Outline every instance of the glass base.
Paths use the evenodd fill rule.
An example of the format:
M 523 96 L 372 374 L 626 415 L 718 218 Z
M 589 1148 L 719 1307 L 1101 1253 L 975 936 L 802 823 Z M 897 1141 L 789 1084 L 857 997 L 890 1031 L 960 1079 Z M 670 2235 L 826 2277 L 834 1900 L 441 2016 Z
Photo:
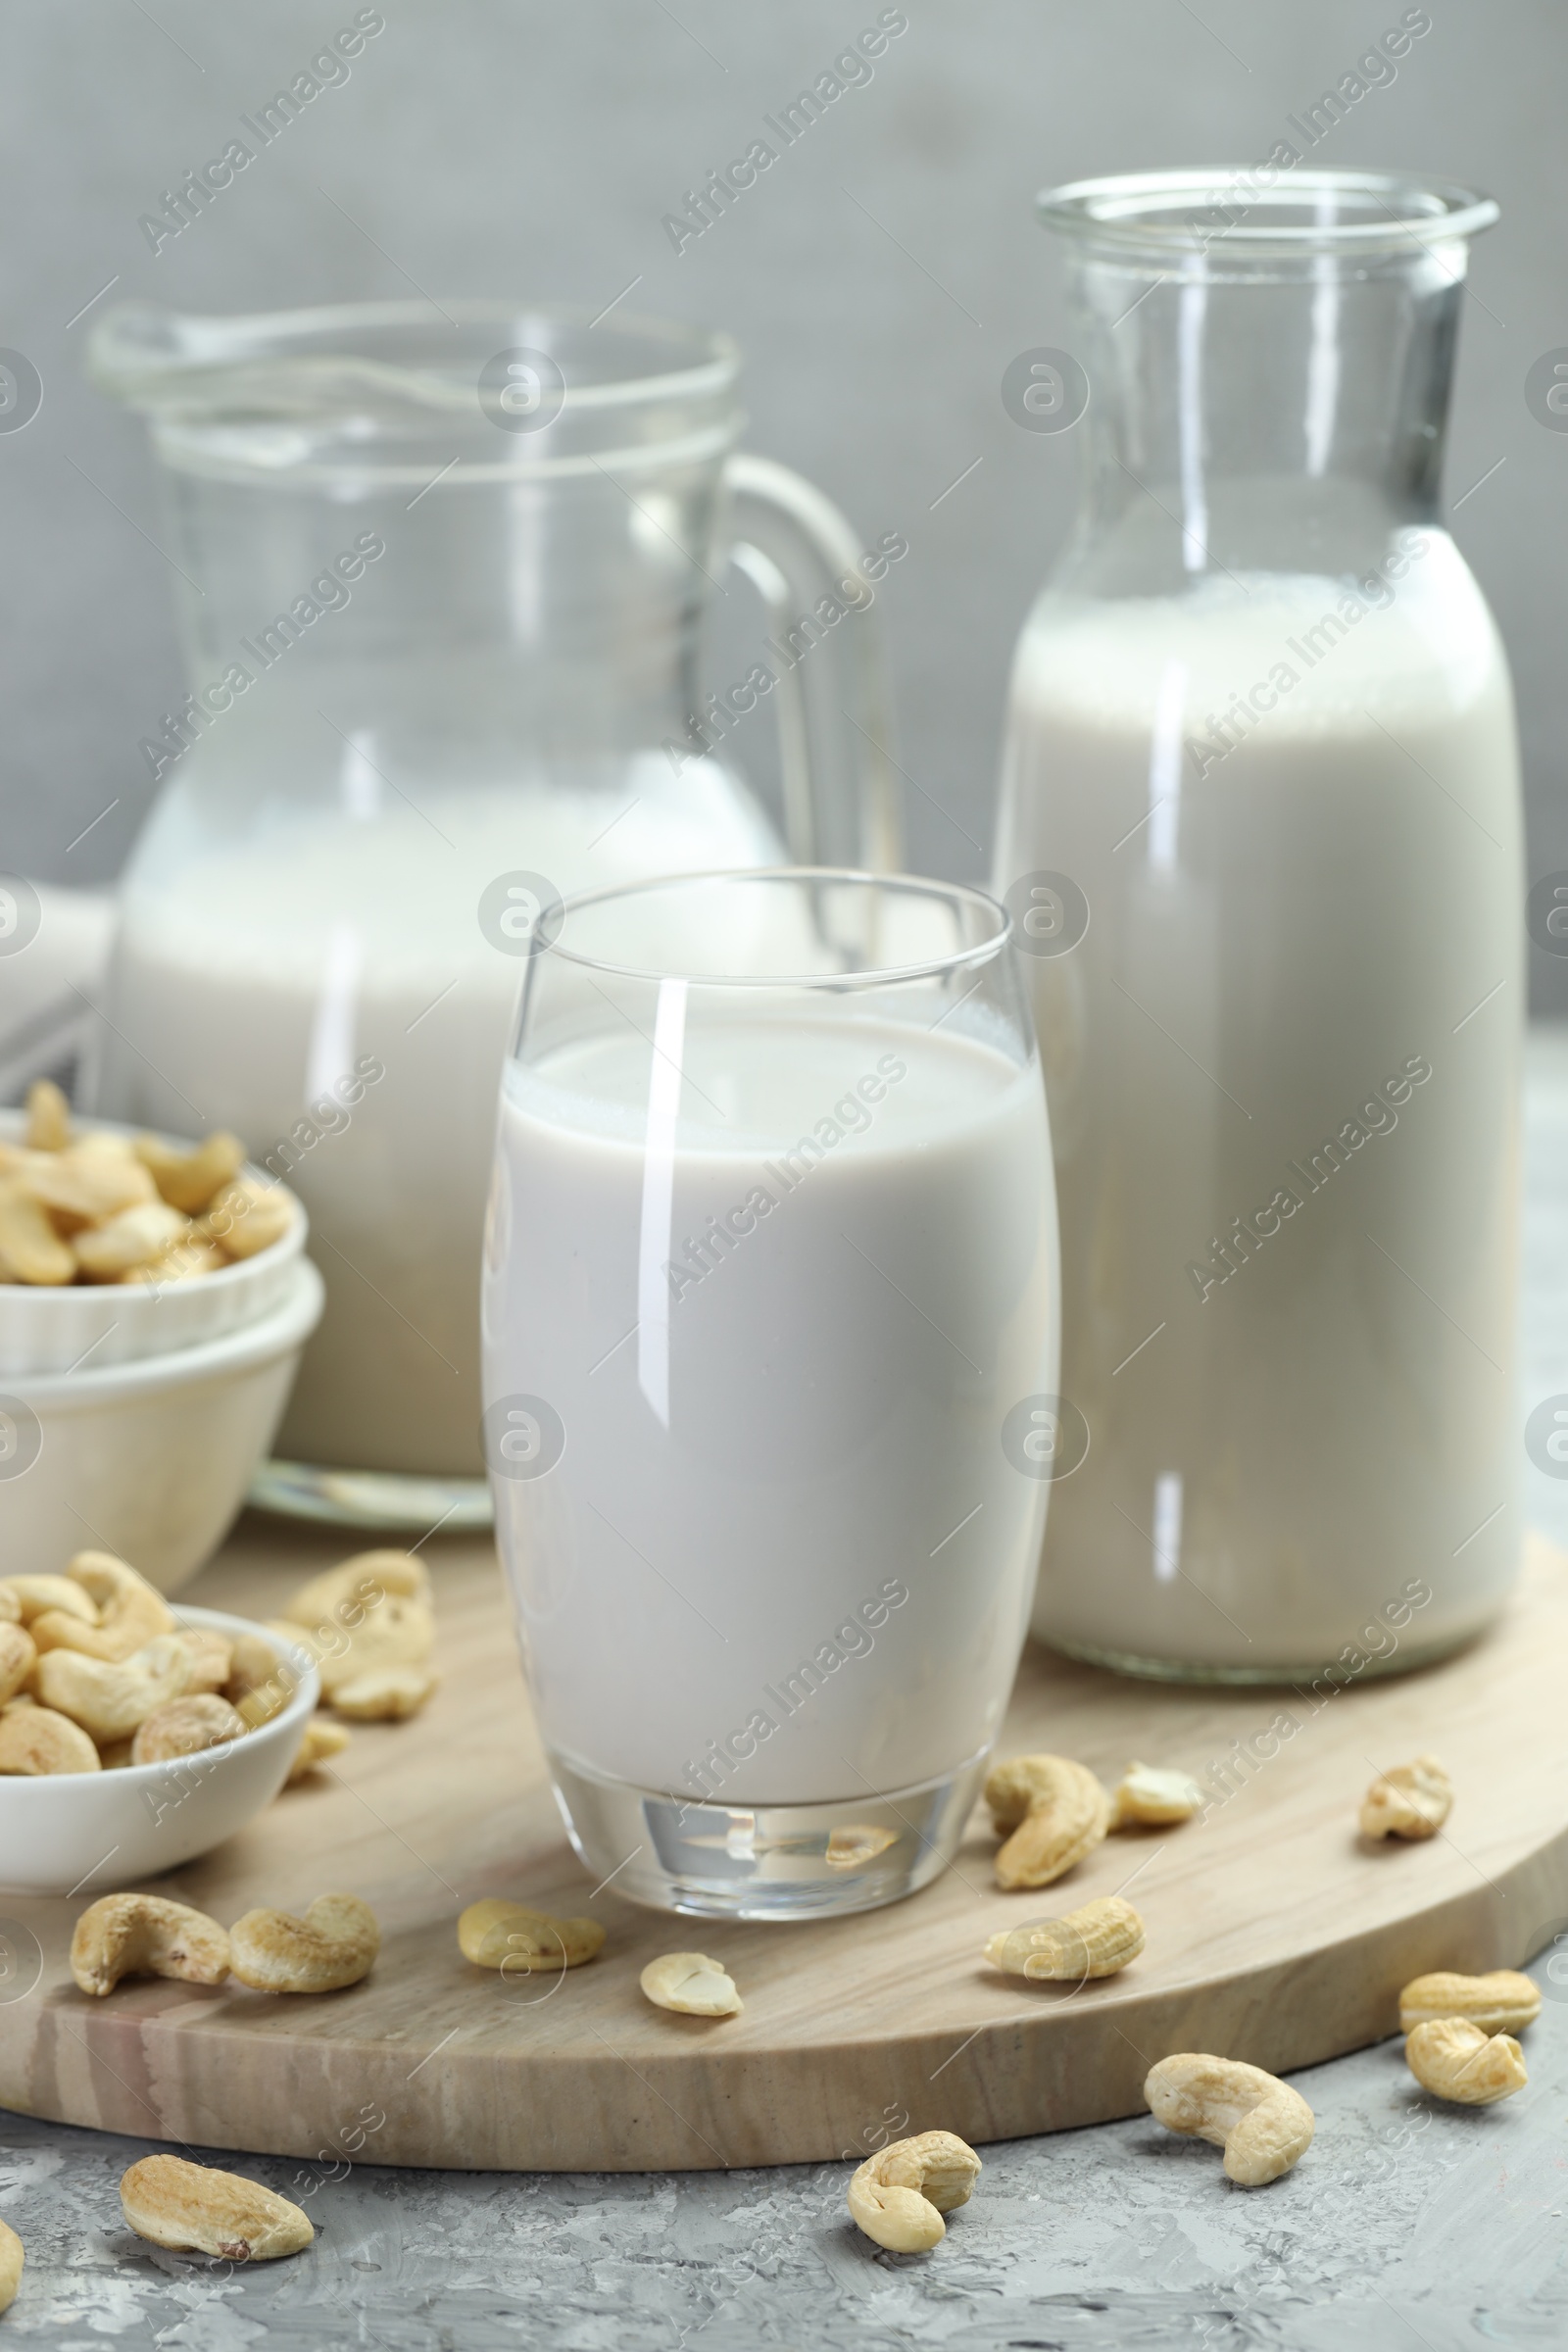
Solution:
M 892 1792 L 790 1806 L 703 1803 L 602 1777 L 553 1751 L 549 1757 L 557 1795 L 573 1847 L 597 1883 L 649 1907 L 706 1917 L 783 1921 L 845 1915 L 894 1903 L 935 1880 L 952 1861 L 982 1782 L 989 1750 L 941 1779 Z
M 419 1534 L 488 1530 L 494 1523 L 489 1482 L 483 1478 L 427 1478 L 381 1472 L 356 1472 L 310 1463 L 271 1459 L 263 1463 L 252 1482 L 247 1500 L 253 1507 L 288 1517 L 364 1530 Z
M 1330 1676 L 1341 1686 L 1411 1672 L 1439 1662 L 1458 1652 L 1486 1631 L 1496 1611 L 1484 1620 L 1441 1641 L 1418 1647 L 1399 1644 L 1381 1658 L 1362 1652 L 1364 1663 L 1355 1669 L 1341 1660 L 1320 1660 L 1314 1663 L 1243 1665 L 1167 1659 L 1044 1635 L 1038 1637 L 1045 1647 L 1062 1657 L 1130 1677 L 1190 1686 L 1299 1688 Z

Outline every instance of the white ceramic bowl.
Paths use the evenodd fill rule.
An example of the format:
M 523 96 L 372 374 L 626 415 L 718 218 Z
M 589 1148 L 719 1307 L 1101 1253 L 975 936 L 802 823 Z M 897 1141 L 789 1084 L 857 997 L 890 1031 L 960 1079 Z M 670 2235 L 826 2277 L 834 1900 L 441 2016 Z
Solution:
M 0 1776 L 0 1891 L 31 1895 L 80 1894 L 83 1901 L 165 1874 L 223 1840 L 273 1799 L 282 1787 L 319 1694 L 318 1678 L 305 1654 L 259 1625 L 224 1613 L 190 1606 L 175 1611 L 179 1622 L 227 1634 L 260 1633 L 300 1676 L 300 1686 L 286 1707 L 268 1724 L 225 1746 L 163 1763 L 47 1777 Z
M 281 1417 L 303 1345 L 320 1317 L 324 1293 L 320 1277 L 309 1259 L 291 1264 L 284 1302 L 262 1320 L 200 1346 L 109 1368 L 0 1380 L 0 1562 L 5 1573 L 60 1573 L 75 1551 L 92 1546 L 121 1556 L 165 1592 L 176 1591 L 211 1556 L 238 1510 Z
M 80 1362 L 98 1369 L 191 1348 L 272 1313 L 289 1296 L 292 1268 L 303 1252 L 309 1224 L 303 1205 L 296 1198 L 290 1230 L 270 1248 L 216 1272 L 170 1285 L 158 1292 L 135 1285 L 33 1286 L 0 1283 L 0 1384 L 24 1375 L 63 1373 Z M 0 1111 L 0 1141 L 18 1141 L 25 1130 L 24 1111 Z M 82 1119 L 81 1131 L 128 1135 L 141 1132 L 103 1120 Z M 247 1173 L 265 1180 L 265 1171 L 247 1167 Z M 178 1150 L 195 1146 L 170 1138 Z

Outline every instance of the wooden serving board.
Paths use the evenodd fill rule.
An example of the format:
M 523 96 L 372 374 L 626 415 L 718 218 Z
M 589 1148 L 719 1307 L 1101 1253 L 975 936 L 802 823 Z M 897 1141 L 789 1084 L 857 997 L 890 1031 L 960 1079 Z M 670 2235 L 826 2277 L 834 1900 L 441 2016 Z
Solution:
M 1237 1791 L 1200 1822 L 1110 1840 L 1046 1892 L 1005 1896 L 992 1883 L 993 1838 L 978 1813 L 953 1871 L 927 1891 L 878 1913 L 795 1927 L 682 1921 L 596 1893 L 565 1844 L 545 1777 L 488 1543 L 466 1540 L 433 1549 L 443 1689 L 415 1724 L 360 1729 L 332 1776 L 289 1792 L 225 1847 L 159 1884 L 227 1923 L 257 1902 L 298 1910 L 318 1892 L 349 1888 L 371 1901 L 385 1930 L 380 1961 L 359 1987 L 309 1999 L 141 1980 L 97 2002 L 76 1992 L 65 1964 L 75 1902 L 0 1897 L 12 1961 L 0 1993 L 0 2102 L 47 2118 L 201 2147 L 415 2165 L 530 2170 L 708 2168 L 859 2157 L 892 2136 L 939 2125 L 980 2143 L 1139 2112 L 1147 2068 L 1172 2049 L 1217 2050 L 1282 2073 L 1393 2034 L 1398 1986 L 1418 1972 L 1522 1964 L 1568 1920 L 1568 1558 L 1534 1542 L 1516 1605 L 1495 1632 L 1443 1667 L 1348 1688 L 1319 1703 L 1293 1691 L 1193 1690 L 1128 1682 L 1029 1650 L 1001 1748 L 1065 1751 L 1112 1779 L 1132 1755 L 1209 1778 L 1242 1745 L 1278 1751 L 1230 1774 Z M 1123 1976 L 1075 1990 L 1004 1979 L 980 1958 L 990 1933 L 1126 1886 L 1147 1920 L 1148 1949 Z M 461 1907 L 491 1892 L 604 1921 L 609 1939 L 599 1960 L 567 1976 L 509 1984 L 462 1959 L 453 1927 Z M 252 1520 L 187 1597 L 267 1616 L 298 1579 L 348 1548 L 333 1538 Z M 1443 1756 L 1458 1791 L 1447 1832 L 1421 1845 L 1371 1847 L 1356 1835 L 1356 1806 L 1374 1772 L 1428 1749 Z M 687 1947 L 719 1956 L 744 1991 L 744 2016 L 712 2023 L 657 2012 L 638 1992 L 638 1971 L 657 1952 Z

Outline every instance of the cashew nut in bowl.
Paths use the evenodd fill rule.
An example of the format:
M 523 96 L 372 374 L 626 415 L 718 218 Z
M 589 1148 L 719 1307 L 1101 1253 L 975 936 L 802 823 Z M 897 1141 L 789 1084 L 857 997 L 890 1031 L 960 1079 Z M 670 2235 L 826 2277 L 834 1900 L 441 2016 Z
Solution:
M 77 1918 L 71 1946 L 72 1973 L 78 1987 L 88 1995 L 105 1996 L 126 1976 L 150 1976 L 207 1984 L 220 1984 L 229 1971 L 229 1941 L 223 1928 L 204 1913 L 171 1900 L 137 1893 L 120 1893 L 102 1897 Z
M 230 1930 L 230 1966 L 234 1978 L 260 1991 L 317 1993 L 345 1987 L 361 1981 L 369 1972 L 379 1949 L 379 1927 L 368 1905 L 351 1894 L 329 1894 L 315 1898 L 302 1920 L 280 1911 L 260 1909 L 246 1913 Z
M 186 1691 L 191 1670 L 190 1657 L 177 1634 L 157 1637 L 134 1654 L 119 1662 L 108 1662 L 69 1649 L 50 1649 L 40 1656 L 31 1676 L 33 1692 L 42 1704 L 72 1717 L 101 1744 L 131 1736 L 147 1717 Z
M 0 1715 L 0 1774 L 41 1776 L 100 1771 L 101 1763 L 97 1746 L 89 1734 L 71 1718 L 44 1705 L 12 1701 Z
M 0 1705 L 14 1696 L 22 1690 L 36 1662 L 36 1650 L 29 1634 L 16 1622 L 0 1621 Z
M 40 1652 L 64 1647 L 106 1662 L 122 1662 L 154 1639 L 176 1631 L 175 1618 L 159 1592 L 125 1563 L 102 1552 L 83 1552 L 71 1562 L 68 1573 L 97 1607 L 97 1622 L 88 1624 L 71 1611 L 46 1611 L 34 1619 L 29 1629 Z
M 233 1642 L 225 1636 L 214 1630 L 180 1625 L 177 1630 L 191 1659 L 192 1672 L 188 1690 L 192 1692 L 222 1693 L 233 1673 Z
M 858 2227 L 877 2243 L 894 2252 L 924 2252 L 938 2243 L 946 2233 L 944 2215 L 968 2201 L 982 2165 L 974 2151 L 956 2135 L 943 2131 L 930 2131 L 889 2145 L 865 2161 L 853 2176 L 848 2190 L 848 2208 Z
M 1175 2133 L 1199 2136 L 1224 2148 L 1224 2172 L 1243 2187 L 1266 2184 L 1295 2167 L 1311 2143 L 1315 2121 L 1307 2101 L 1290 2085 L 1257 2067 L 1208 2054 L 1179 2053 L 1161 2060 L 1149 2074 L 1144 2086 L 1146 2099 L 1157 2122 Z
M 137 1766 L 204 1752 L 243 1737 L 249 1727 L 229 1703 L 210 1691 L 180 1696 L 147 1716 L 136 1729 L 127 1760 Z
M 36 1618 L 48 1611 L 65 1611 L 93 1626 L 98 1624 L 98 1609 L 84 1590 L 71 1578 L 64 1576 L 23 1574 L 6 1579 L 0 1592 L 17 1603 L 16 1608 L 7 1607 L 3 1612 L 29 1627 Z
M 314 2241 L 314 2227 L 302 2209 L 258 2183 L 232 2174 L 161 2153 L 142 2159 L 127 2170 L 120 2184 L 122 2212 L 129 2228 L 150 2242 L 170 2249 L 194 2251 L 232 2261 L 271 2260 L 300 2251 Z
M 986 1781 L 984 1794 L 998 1832 L 1012 1832 L 995 1857 L 996 1879 L 1004 1889 L 1038 1888 L 1058 1879 L 1104 1839 L 1110 1820 L 1111 1801 L 1094 1773 L 1068 1758 L 1043 1754 L 1013 1758 L 995 1767 Z

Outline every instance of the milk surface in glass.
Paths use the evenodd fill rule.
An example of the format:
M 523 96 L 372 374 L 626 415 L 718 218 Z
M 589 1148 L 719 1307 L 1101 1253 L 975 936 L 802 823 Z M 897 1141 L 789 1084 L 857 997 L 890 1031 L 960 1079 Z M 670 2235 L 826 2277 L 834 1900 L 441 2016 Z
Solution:
M 494 1480 L 499 1530 L 546 1741 L 575 1770 L 727 1804 L 796 1804 L 894 1790 L 953 1773 L 994 1739 L 1026 1625 L 1046 1488 L 1010 1463 L 1000 1440 L 1008 1407 L 1055 1385 L 1055 1223 L 1038 1069 L 954 1017 L 937 1032 L 897 1019 L 740 1013 L 706 1023 L 694 989 L 679 1057 L 678 1111 L 658 1141 L 659 1054 L 627 1027 L 583 1038 L 507 1073 L 483 1301 L 487 1395 L 542 1397 L 558 1416 L 564 1446 L 546 1476 Z

